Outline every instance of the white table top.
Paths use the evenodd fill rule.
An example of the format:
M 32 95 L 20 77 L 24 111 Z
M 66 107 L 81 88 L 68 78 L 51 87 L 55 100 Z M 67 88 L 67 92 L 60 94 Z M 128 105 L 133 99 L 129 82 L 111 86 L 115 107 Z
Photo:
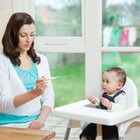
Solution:
M 75 120 L 91 122 L 98 124 L 109 125 L 115 125 L 125 121 L 133 118 L 136 117 L 140 116 L 140 108 L 138 107 L 132 107 L 122 111 L 114 112 L 110 112 L 106 110 L 94 108 L 88 107 L 84 105 L 90 104 L 91 103 L 87 100 L 82 100 L 77 102 L 53 109 L 52 114 L 53 116 Z

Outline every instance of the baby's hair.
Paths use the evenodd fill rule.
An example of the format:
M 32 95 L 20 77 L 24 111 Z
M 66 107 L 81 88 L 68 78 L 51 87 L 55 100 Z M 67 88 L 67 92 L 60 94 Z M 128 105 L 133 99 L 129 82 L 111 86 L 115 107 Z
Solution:
M 119 79 L 119 83 L 120 82 L 124 85 L 126 82 L 126 75 L 125 71 L 121 68 L 117 67 L 113 67 L 111 68 L 106 70 L 106 72 L 115 72 Z

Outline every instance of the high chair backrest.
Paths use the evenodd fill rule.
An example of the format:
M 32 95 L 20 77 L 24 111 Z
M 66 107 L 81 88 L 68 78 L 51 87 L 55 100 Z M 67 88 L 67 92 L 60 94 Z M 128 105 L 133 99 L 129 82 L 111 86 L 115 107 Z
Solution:
M 131 79 L 128 77 L 127 77 L 125 85 L 121 88 L 126 92 L 127 98 L 128 103 L 127 101 L 128 104 L 128 108 L 129 107 L 133 106 L 138 107 L 138 95 L 136 86 L 132 79 Z

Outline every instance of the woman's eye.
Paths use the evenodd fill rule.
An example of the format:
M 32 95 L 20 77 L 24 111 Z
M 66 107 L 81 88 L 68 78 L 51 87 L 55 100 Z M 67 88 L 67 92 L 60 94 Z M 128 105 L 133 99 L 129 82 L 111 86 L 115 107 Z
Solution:
M 29 36 L 33 37 L 36 35 L 32 34 Z
M 26 35 L 24 34 L 20 34 L 21 37 L 26 37 Z

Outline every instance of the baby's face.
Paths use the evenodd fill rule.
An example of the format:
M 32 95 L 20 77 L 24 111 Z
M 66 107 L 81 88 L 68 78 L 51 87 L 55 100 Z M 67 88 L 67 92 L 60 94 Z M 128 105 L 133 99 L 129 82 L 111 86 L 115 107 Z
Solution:
M 119 87 L 119 83 L 120 84 L 117 76 L 115 72 L 105 72 L 103 75 L 103 81 L 102 85 L 103 91 L 111 95 L 112 94 L 113 94 L 118 91 Z

